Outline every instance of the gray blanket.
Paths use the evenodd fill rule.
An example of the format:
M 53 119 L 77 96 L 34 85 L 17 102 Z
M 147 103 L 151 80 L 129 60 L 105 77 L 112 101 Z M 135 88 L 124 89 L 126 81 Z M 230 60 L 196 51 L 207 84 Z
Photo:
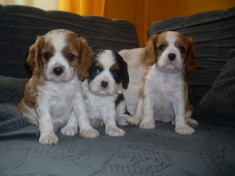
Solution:
M 0 175 L 10 176 L 15 175 L 19 176 L 32 175 L 54 175 L 58 176 L 73 175 L 111 176 L 112 175 L 126 176 L 133 175 L 143 176 L 148 175 L 172 175 L 176 176 L 191 175 L 204 175 L 208 176 L 233 175 L 235 174 L 235 139 L 235 129 L 215 126 L 201 125 L 197 128 L 195 134 L 185 136 L 174 133 L 174 128 L 171 124 L 157 123 L 155 130 L 143 130 L 136 127 L 127 127 L 123 128 L 126 132 L 125 136 L 121 137 L 110 137 L 104 134 L 104 127 L 99 127 L 100 136 L 95 139 L 84 139 L 77 135 L 73 137 L 66 137 L 59 134 L 59 144 L 52 146 L 39 145 L 38 141 L 39 135 L 37 128 L 33 126 L 27 126 L 11 134 L 7 133 L 0 135 Z

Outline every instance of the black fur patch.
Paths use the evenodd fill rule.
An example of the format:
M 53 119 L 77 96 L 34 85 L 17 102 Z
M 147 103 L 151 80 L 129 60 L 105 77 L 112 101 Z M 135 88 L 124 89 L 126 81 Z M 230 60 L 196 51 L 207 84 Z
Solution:
M 125 100 L 124 97 L 125 96 L 121 93 L 119 94 L 118 95 L 118 96 L 116 100 L 115 101 L 115 109 L 117 106 L 120 102 Z

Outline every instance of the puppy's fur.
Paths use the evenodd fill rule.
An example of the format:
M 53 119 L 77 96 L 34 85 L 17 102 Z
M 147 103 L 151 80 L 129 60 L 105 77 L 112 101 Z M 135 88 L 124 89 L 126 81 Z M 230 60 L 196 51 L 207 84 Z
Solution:
M 191 71 L 196 67 L 198 60 L 194 50 L 194 43 L 192 38 L 184 36 L 183 34 L 176 32 L 169 31 L 158 34 L 154 34 L 149 40 L 144 50 L 144 53 L 141 62 L 148 67 L 146 72 L 143 90 L 140 93 L 140 97 L 134 117 L 128 118 L 127 121 L 131 124 L 137 125 L 141 121 L 139 127 L 145 129 L 151 129 L 155 128 L 155 124 L 154 119 L 166 122 L 172 121 L 175 125 L 175 131 L 180 134 L 190 134 L 194 133 L 194 129 L 189 126 L 195 127 L 199 124 L 194 120 L 190 118 L 193 107 L 190 104 L 188 100 L 188 87 L 185 81 L 185 71 Z
M 142 88 L 143 88 L 145 75 L 147 70 L 147 66 L 146 65 L 142 63 L 142 59 L 144 52 L 144 48 L 137 48 L 133 49 L 125 49 L 120 51 L 119 53 L 123 58 L 125 62 L 127 62 L 128 67 L 129 79 L 129 83 L 128 88 L 124 93 L 126 104 L 128 111 L 132 115 L 136 114 L 135 113 L 137 104 L 139 99 L 139 95 Z
M 120 125 L 125 125 L 125 120 L 121 118 L 126 114 L 126 108 L 123 94 L 120 93 L 122 89 L 127 89 L 129 80 L 127 65 L 119 54 L 114 51 L 110 50 L 98 50 L 95 54 L 93 63 L 89 71 L 89 77 L 83 83 L 83 89 L 85 96 L 86 105 L 89 115 L 90 120 L 92 121 L 92 125 L 95 127 L 99 126 L 100 122 L 104 122 L 105 126 L 105 134 L 112 136 L 122 136 L 125 132 L 121 129 L 116 126 L 115 116 Z
M 55 130 L 62 127 L 60 133 L 71 136 L 76 134 L 78 131 L 78 125 L 79 123 L 81 137 L 92 138 L 98 136 L 98 132 L 91 127 L 90 124 L 85 107 L 85 104 L 82 91 L 82 84 L 80 80 L 82 80 L 88 76 L 88 70 L 92 62 L 93 57 L 93 53 L 84 39 L 79 37 L 74 33 L 68 30 L 59 29 L 50 31 L 46 35 L 37 37 L 36 42 L 31 46 L 27 60 L 28 64 L 32 70 L 32 76 L 25 85 L 24 96 L 18 106 L 19 110 L 26 116 L 29 122 L 39 127 L 40 133 L 39 143 L 44 144 L 54 144 L 58 143 L 58 138 L 55 133 Z

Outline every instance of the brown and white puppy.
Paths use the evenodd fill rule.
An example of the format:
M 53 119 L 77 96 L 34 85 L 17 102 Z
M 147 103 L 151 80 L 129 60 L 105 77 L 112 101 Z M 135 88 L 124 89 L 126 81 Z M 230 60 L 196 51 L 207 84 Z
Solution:
M 29 54 L 27 60 L 28 64 L 32 70 L 32 76 L 25 85 L 24 96 L 18 106 L 18 107 L 25 117 L 26 116 L 29 122 L 39 127 L 40 133 L 39 143 L 44 144 L 54 144 L 58 143 L 58 138 L 55 133 L 56 129 L 63 127 L 60 131 L 61 134 L 71 136 L 75 135 L 78 131 L 78 124 L 80 128 L 80 135 L 85 138 L 95 138 L 99 133 L 91 127 L 90 124 L 85 107 L 84 97 L 83 97 L 81 80 L 85 79 L 88 75 L 88 71 L 93 59 L 93 53 L 84 39 L 79 37 L 71 31 L 63 29 L 57 29 L 49 32 L 43 36 L 39 36 L 34 44 L 30 48 Z
M 98 50 L 94 55 L 94 59 L 92 64 L 89 70 L 89 76 L 83 83 L 83 90 L 84 92 L 86 105 L 90 120 L 92 121 L 92 126 L 96 127 L 104 123 L 105 127 L 105 134 L 112 136 L 123 136 L 126 132 L 116 126 L 116 121 L 121 125 L 125 125 L 125 114 L 127 114 L 126 109 L 124 97 L 122 93 L 122 89 L 127 89 L 129 81 L 127 66 L 126 62 L 123 59 L 118 53 L 112 50 Z
M 187 37 L 180 33 L 171 31 L 167 31 L 160 34 L 153 35 L 149 40 L 146 47 L 145 47 L 142 59 L 142 63 L 148 67 L 145 77 L 144 86 L 139 99 L 135 115 L 127 120 L 131 124 L 136 125 L 140 123 L 139 127 L 145 129 L 151 129 L 155 128 L 155 120 L 166 122 L 170 122 L 171 121 L 175 123 L 175 131 L 180 134 L 190 134 L 194 133 L 194 129 L 189 126 L 195 127 L 199 124 L 196 121 L 190 118 L 193 106 L 188 102 L 188 87 L 185 81 L 185 71 L 191 71 L 196 67 L 198 60 L 194 50 L 194 43 L 191 37 Z
M 125 100 L 128 112 L 132 115 L 135 114 L 136 108 L 139 99 L 139 95 L 142 88 L 143 89 L 144 82 L 145 76 L 147 70 L 147 66 L 146 65 L 142 63 L 142 59 L 144 52 L 144 48 L 135 48 L 133 49 L 125 49 L 120 51 L 119 53 L 125 61 L 126 62 L 127 62 L 129 77 L 129 81 L 128 88 L 124 93 Z

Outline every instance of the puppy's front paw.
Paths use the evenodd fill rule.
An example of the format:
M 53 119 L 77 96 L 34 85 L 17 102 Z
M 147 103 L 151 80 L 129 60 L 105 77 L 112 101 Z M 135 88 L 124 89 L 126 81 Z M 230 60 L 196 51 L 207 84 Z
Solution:
M 126 122 L 130 125 L 132 125 L 136 126 L 140 123 L 140 119 L 135 116 L 130 116 L 126 118 Z
M 139 127 L 143 129 L 154 129 L 155 127 L 155 123 L 154 122 L 144 121 L 140 123 Z
M 68 136 L 73 136 L 78 133 L 78 127 L 70 126 L 66 126 L 64 127 L 60 130 L 61 135 L 62 134 Z
M 54 134 L 50 134 L 46 135 L 41 135 L 39 139 L 39 143 L 41 144 L 50 145 L 57 144 L 58 142 L 58 137 Z
M 127 119 L 131 117 L 128 115 L 123 115 L 123 117 L 122 115 L 118 121 L 118 124 L 122 126 L 127 126 L 128 124 Z
M 196 120 L 189 118 L 190 119 L 186 119 L 187 124 L 192 127 L 197 127 L 198 126 L 198 122 Z
M 105 133 L 110 136 L 123 136 L 125 133 L 125 131 L 117 127 L 113 126 L 111 127 L 106 127 L 106 132 Z
M 194 129 L 187 125 L 182 125 L 175 128 L 176 133 L 189 135 L 194 133 L 196 131 Z
M 95 137 L 99 136 L 99 132 L 96 130 L 92 128 L 88 129 L 81 131 L 80 132 L 81 137 L 86 138 L 97 138 Z

